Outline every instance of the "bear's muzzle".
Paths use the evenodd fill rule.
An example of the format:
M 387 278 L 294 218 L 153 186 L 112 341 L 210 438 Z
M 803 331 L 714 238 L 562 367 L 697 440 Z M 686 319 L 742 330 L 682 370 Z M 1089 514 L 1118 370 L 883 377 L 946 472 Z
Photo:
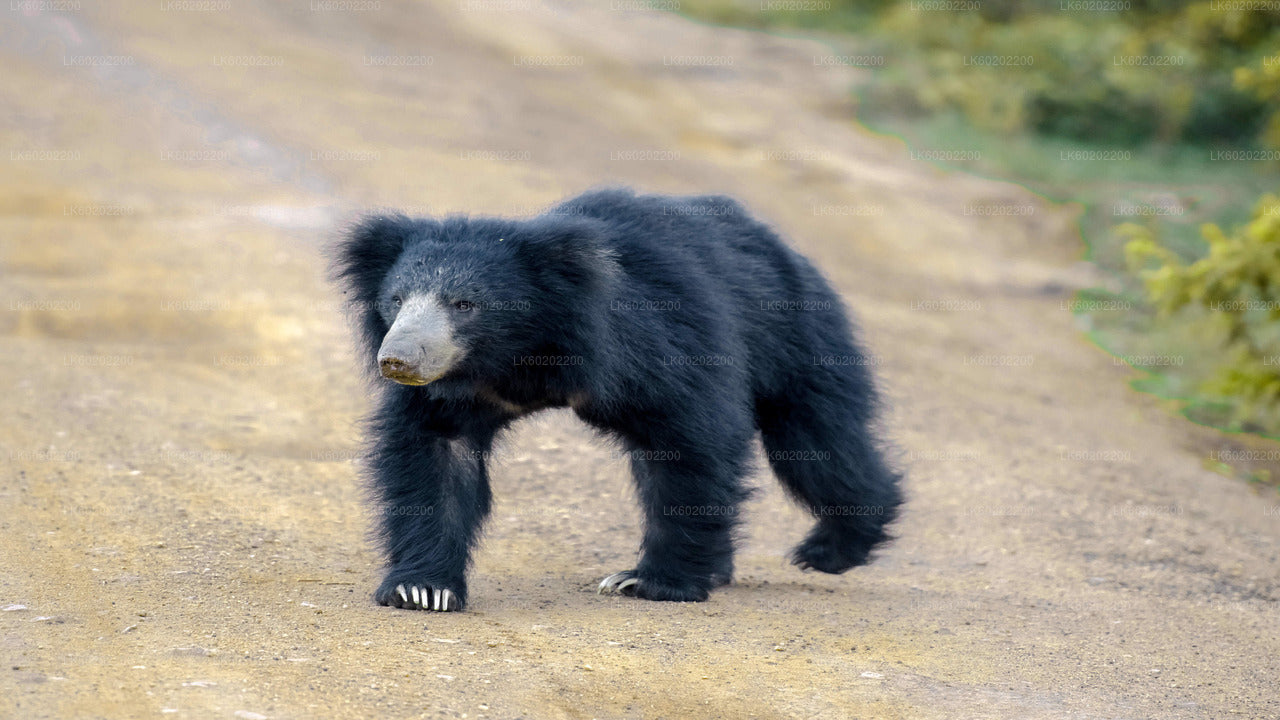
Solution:
M 425 385 L 443 376 L 451 369 L 461 353 L 453 338 L 453 329 L 446 310 L 431 297 L 415 296 L 405 301 L 383 340 L 377 359 L 382 377 L 406 385 Z

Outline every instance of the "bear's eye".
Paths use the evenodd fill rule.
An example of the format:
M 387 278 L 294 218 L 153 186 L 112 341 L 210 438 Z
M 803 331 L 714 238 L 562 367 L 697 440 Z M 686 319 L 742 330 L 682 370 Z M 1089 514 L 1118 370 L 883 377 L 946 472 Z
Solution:
M 460 312 L 468 312 L 474 309 L 474 305 L 472 302 L 464 300 L 453 301 L 453 308 Z
M 399 308 L 402 304 L 402 298 L 398 295 L 394 295 L 392 299 L 395 307 Z

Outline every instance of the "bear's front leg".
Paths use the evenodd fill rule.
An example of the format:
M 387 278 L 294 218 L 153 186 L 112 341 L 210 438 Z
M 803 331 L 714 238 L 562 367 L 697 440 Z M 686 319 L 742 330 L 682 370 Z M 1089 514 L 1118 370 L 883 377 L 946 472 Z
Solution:
M 738 522 L 738 505 L 748 494 L 741 481 L 750 447 L 745 437 L 717 437 L 714 444 L 686 444 L 677 449 L 667 444 L 664 449 L 632 450 L 631 455 L 634 477 L 645 514 L 643 553 L 637 568 L 613 574 L 600 582 L 599 593 L 614 593 L 660 601 L 705 601 L 711 589 L 731 582 L 733 567 L 733 531 Z
M 467 602 L 466 574 L 470 555 L 480 527 L 492 504 L 484 457 L 489 442 L 474 437 L 445 435 L 404 422 L 394 429 L 384 427 L 372 457 L 370 469 L 380 501 L 381 528 L 391 567 L 374 597 L 379 604 L 402 608 L 447 612 L 461 610 Z

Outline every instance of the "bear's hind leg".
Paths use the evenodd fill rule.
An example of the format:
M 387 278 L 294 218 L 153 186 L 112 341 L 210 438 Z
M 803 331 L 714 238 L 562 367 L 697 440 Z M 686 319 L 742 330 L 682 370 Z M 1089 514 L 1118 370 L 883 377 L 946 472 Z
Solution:
M 791 555 L 795 565 L 835 574 L 866 563 L 873 549 L 888 539 L 885 527 L 895 519 L 901 500 L 898 474 L 888 466 L 876 444 L 870 425 L 873 401 L 868 381 L 854 368 L 834 368 L 829 372 L 818 372 L 812 386 L 801 381 L 790 387 L 786 396 L 758 403 L 758 420 L 768 461 L 785 488 L 817 518 L 817 524 Z

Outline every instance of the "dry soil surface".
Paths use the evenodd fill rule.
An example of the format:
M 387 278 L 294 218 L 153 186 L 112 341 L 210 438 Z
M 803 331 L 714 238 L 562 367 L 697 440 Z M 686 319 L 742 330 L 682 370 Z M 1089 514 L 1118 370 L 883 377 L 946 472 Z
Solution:
M 813 59 L 833 51 L 814 43 L 702 26 L 668 14 L 527 0 L 482 0 L 420 5 L 395 2 L 83 2 L 15 3 L 3 14 L 0 141 L 7 155 L 0 197 L 0 386 L 4 473 L 0 494 L 0 715 L 5 717 L 928 718 L 1278 718 L 1280 514 L 1275 498 L 1201 468 L 1204 448 L 1218 441 L 1126 387 L 1127 371 L 1087 343 L 1068 306 L 1071 290 L 1088 283 L 1072 211 L 1013 186 L 942 171 L 853 123 L 852 71 Z M 874 564 L 839 577 L 800 573 L 784 559 L 809 522 L 760 470 L 734 584 L 700 604 L 661 604 L 595 594 L 598 579 L 633 562 L 639 524 L 623 459 L 566 412 L 525 421 L 505 440 L 494 476 L 497 507 L 472 577 L 473 603 L 465 614 L 437 615 L 377 607 L 370 598 L 381 572 L 355 462 L 368 388 L 357 372 L 338 296 L 325 279 L 324 245 L 362 210 L 528 214 L 570 193 L 613 182 L 664 192 L 727 192 L 740 197 L 822 266 L 856 311 L 892 401 L 885 425 L 908 476 L 909 503 L 895 543 Z M 1032 211 L 989 218 L 989 207 L 1029 207 Z

